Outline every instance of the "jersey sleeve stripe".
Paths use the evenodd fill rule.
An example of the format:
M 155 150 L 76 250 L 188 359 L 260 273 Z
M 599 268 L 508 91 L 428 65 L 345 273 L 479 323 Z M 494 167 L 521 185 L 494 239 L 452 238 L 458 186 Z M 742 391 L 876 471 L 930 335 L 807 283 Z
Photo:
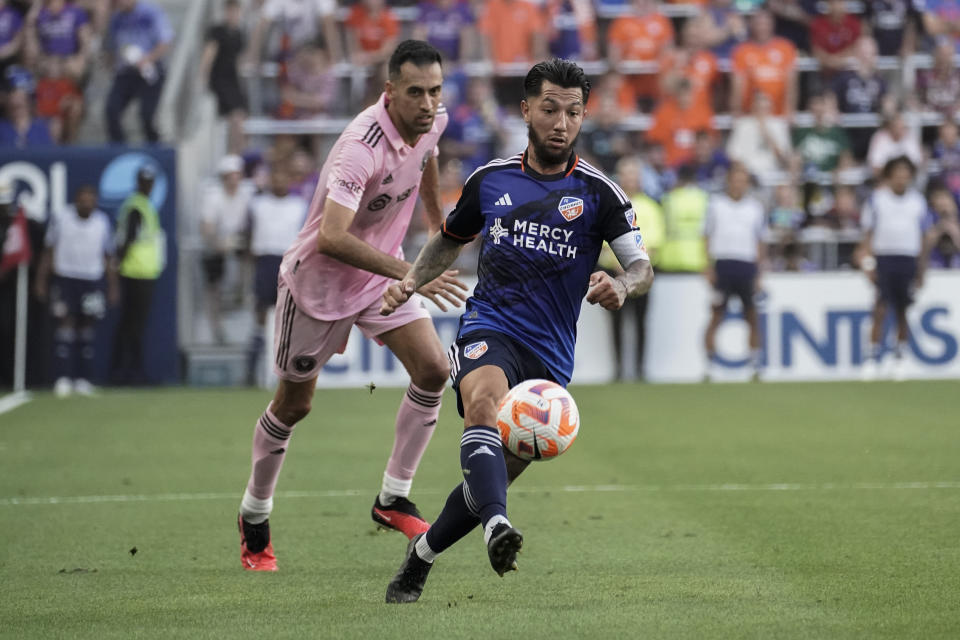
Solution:
M 375 120 L 370 126 L 361 140 L 363 142 L 368 142 L 374 133 L 379 124 Z
M 445 220 L 441 228 L 442 232 L 444 235 L 460 241 L 467 242 L 471 241 L 476 238 L 480 234 L 475 234 L 472 236 L 466 237 L 455 234 L 447 230 L 446 226 L 446 222 Z
M 505 166 L 510 164 L 521 163 L 521 170 L 522 168 L 522 164 L 520 160 L 520 155 L 505 159 L 496 159 L 474 170 L 467 179 L 468 182 L 473 176 L 482 171 L 489 168 L 501 166 Z
M 376 146 L 385 133 L 376 121 L 366 133 L 361 142 L 367 143 L 372 148 Z

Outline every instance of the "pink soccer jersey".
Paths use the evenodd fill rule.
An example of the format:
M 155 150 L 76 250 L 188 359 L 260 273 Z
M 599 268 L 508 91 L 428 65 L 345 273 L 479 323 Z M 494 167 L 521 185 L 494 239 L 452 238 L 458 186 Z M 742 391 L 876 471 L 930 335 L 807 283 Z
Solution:
M 321 320 L 330 321 L 348 317 L 366 308 L 381 296 L 390 278 L 353 267 L 317 251 L 317 235 L 327 197 L 357 213 L 348 231 L 370 245 L 392 256 L 403 259 L 402 245 L 416 202 L 423 170 L 429 158 L 437 153 L 437 144 L 448 120 L 445 108 L 440 106 L 431 129 L 412 147 L 404 142 L 386 111 L 386 95 L 382 94 L 377 103 L 364 110 L 347 127 L 338 139 L 323 166 L 307 219 L 293 245 L 285 253 L 280 272 L 298 308 L 308 315 Z

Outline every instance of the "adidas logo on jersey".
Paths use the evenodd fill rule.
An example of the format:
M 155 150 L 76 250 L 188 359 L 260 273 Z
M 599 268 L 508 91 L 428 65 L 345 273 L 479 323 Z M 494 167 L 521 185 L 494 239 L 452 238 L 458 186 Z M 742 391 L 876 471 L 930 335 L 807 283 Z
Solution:
M 504 193 L 495 203 L 496 206 L 512 206 L 512 201 L 510 197 L 509 193 Z

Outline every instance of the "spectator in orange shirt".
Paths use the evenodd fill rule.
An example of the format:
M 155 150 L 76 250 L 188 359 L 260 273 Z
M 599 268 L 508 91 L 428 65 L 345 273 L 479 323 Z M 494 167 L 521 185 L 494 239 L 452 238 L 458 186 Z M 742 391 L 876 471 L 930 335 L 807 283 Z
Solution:
M 693 160 L 697 134 L 701 132 L 713 133 L 712 119 L 713 114 L 708 104 L 699 104 L 694 101 L 694 91 L 691 81 L 685 77 L 677 81 L 674 90 L 674 95 L 663 100 L 654 113 L 652 126 L 647 133 L 647 140 L 663 145 L 665 153 L 665 160 L 668 167 L 674 168 Z
M 382 90 L 383 83 L 386 79 L 384 64 L 394 49 L 399 35 L 399 24 L 394 15 L 385 5 L 385 0 L 363 0 L 351 8 L 347 18 L 344 23 L 348 57 L 355 70 L 351 78 L 351 103 L 357 106 L 370 104 L 376 100 Z M 366 74 L 362 71 L 366 68 Z
M 760 9 L 753 14 L 751 21 L 751 40 L 740 45 L 735 49 L 732 57 L 733 87 L 730 110 L 736 115 L 751 111 L 753 97 L 759 92 L 766 94 L 772 101 L 773 114 L 791 118 L 796 108 L 797 92 L 797 76 L 795 68 L 796 49 L 792 43 L 773 34 L 773 19 L 768 10 Z
M 609 70 L 596 81 L 587 103 L 586 112 L 592 115 L 598 112 L 601 99 L 611 95 L 616 105 L 621 117 L 637 115 L 637 100 L 632 84 L 623 76 L 615 70 Z
M 860 19 L 847 13 L 845 0 L 828 0 L 826 14 L 813 19 L 810 25 L 810 36 L 813 53 L 820 64 L 823 72 L 830 74 L 843 69 L 848 65 L 849 60 L 854 54 L 855 45 L 861 34 Z
M 354 65 L 363 66 L 378 64 L 386 61 L 394 49 L 399 32 L 399 25 L 394 15 L 385 5 L 385 0 L 364 0 L 352 7 L 345 23 L 348 49 L 351 61 Z
M 712 110 L 712 94 L 718 74 L 718 65 L 716 56 L 706 46 L 704 23 L 710 20 L 704 13 L 699 16 L 688 19 L 684 24 L 681 31 L 682 46 L 665 55 L 662 62 L 660 77 L 661 83 L 661 91 L 665 94 L 670 94 L 681 78 L 687 79 L 692 87 L 694 105 Z
M 58 124 L 54 129 L 57 133 L 57 143 L 66 144 L 74 142 L 82 120 L 84 109 L 84 99 L 82 91 L 74 80 L 66 73 L 61 60 L 47 59 L 42 68 L 42 75 L 37 79 L 35 101 L 36 116 Z
M 543 13 L 539 7 L 526 0 L 490 0 L 484 3 L 478 29 L 482 35 L 484 58 L 491 61 L 496 65 L 515 63 L 529 63 L 546 57 L 546 41 L 544 37 L 546 26 Z
M 657 3 L 653 0 L 633 0 L 632 9 L 628 14 L 618 17 L 612 21 L 607 35 L 609 60 L 613 66 L 623 62 L 631 62 L 658 63 L 673 46 L 675 34 L 671 21 L 657 12 Z M 639 99 L 650 105 L 658 94 L 656 75 L 657 69 L 652 69 L 653 73 L 642 74 L 634 77 L 632 83 Z

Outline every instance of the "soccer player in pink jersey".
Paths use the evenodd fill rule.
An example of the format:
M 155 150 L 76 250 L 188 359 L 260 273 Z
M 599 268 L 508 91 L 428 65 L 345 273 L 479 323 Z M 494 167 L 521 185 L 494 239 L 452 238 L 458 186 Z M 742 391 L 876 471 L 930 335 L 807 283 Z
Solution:
M 358 115 L 342 133 L 325 161 L 305 225 L 281 262 L 274 338 L 275 370 L 280 380 L 274 398 L 257 422 L 253 437 L 252 470 L 240 507 L 241 561 L 246 570 L 275 571 L 277 567 L 268 526 L 273 494 L 294 426 L 309 413 L 318 373 L 330 356 L 343 352 L 351 328 L 356 324 L 365 335 L 389 347 L 410 373 L 411 382 L 397 414 L 394 446 L 372 509 L 373 521 L 413 538 L 429 527 L 408 497 L 414 474 L 436 424 L 450 366 L 422 298 L 413 298 L 389 317 L 380 316 L 380 299 L 390 282 L 403 278 L 412 265 L 404 260 L 401 246 L 419 193 L 433 231 L 439 229 L 443 215 L 438 190 L 437 145 L 448 119 L 440 98 L 442 78 L 440 53 L 426 42 L 409 40 L 398 45 L 389 62 L 389 77 L 379 101 Z M 445 310 L 444 301 L 459 307 L 467 287 L 456 278 L 457 271 L 448 271 L 417 291 Z

